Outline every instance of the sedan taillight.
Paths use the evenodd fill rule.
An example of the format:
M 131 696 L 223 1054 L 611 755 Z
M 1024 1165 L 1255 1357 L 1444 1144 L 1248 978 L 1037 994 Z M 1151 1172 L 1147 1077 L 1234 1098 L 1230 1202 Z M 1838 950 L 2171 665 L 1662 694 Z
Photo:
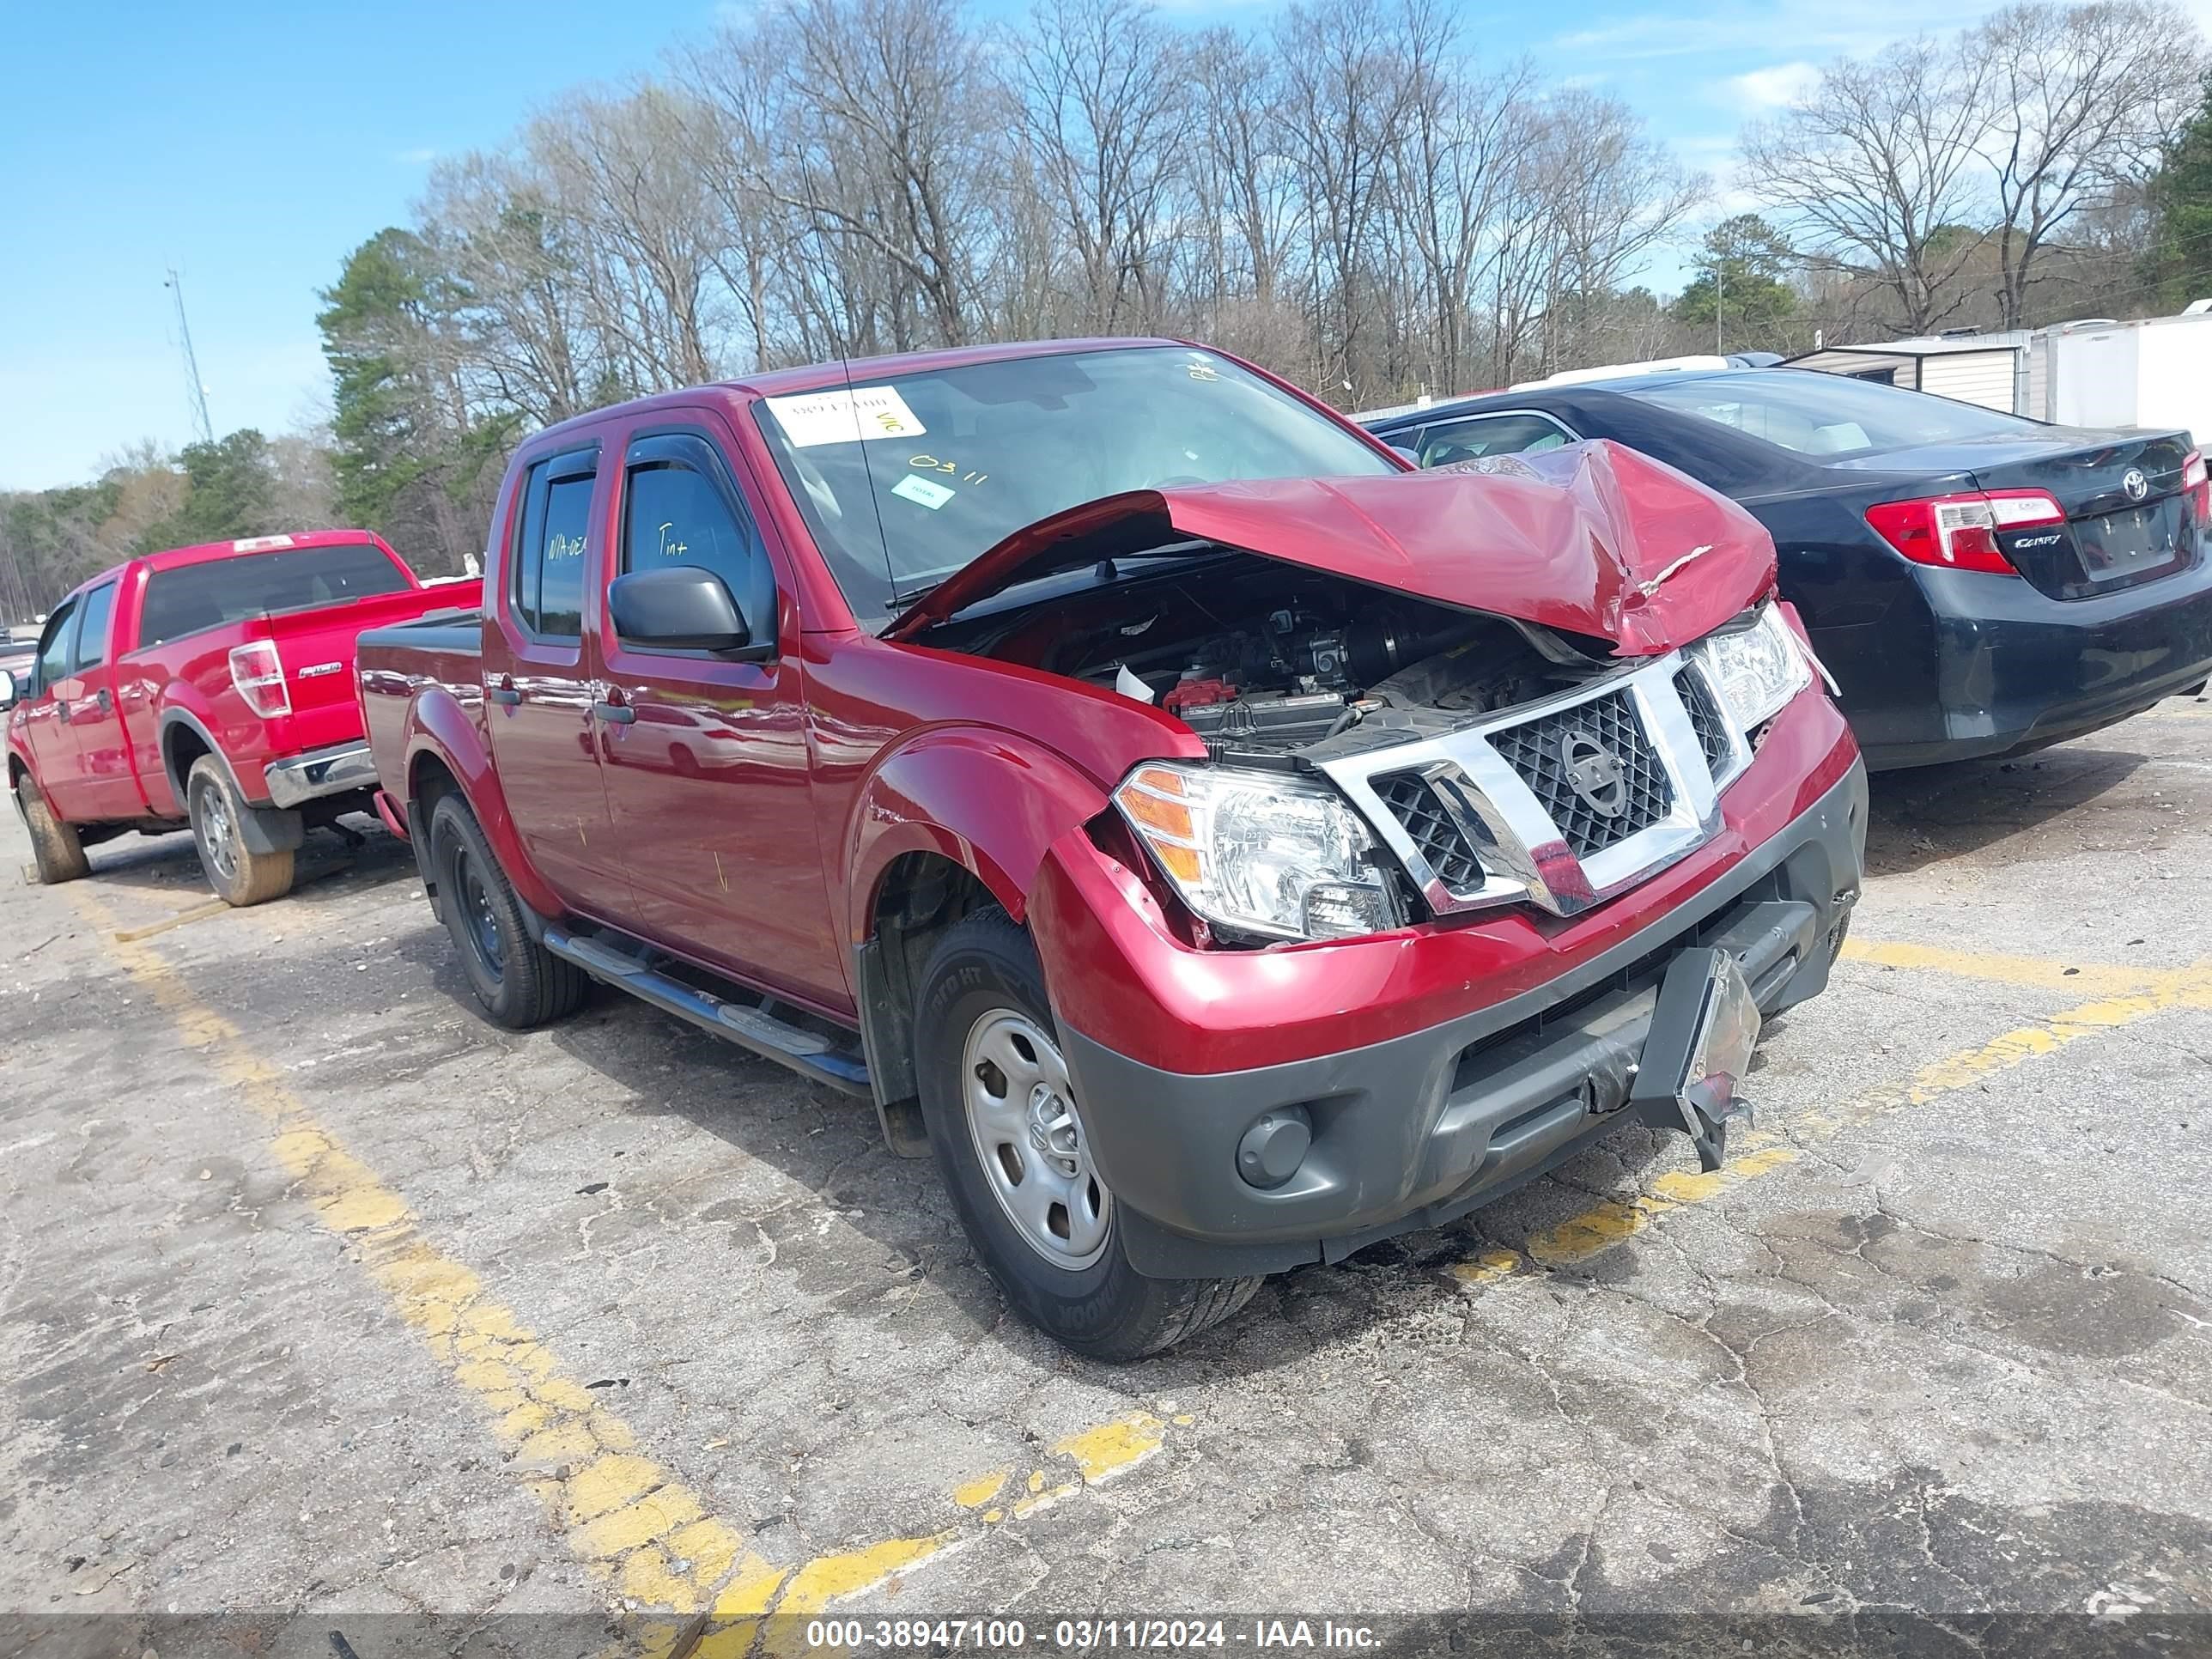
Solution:
M 1876 504 L 1866 509 L 1867 522 L 1905 557 L 1923 565 L 2008 574 L 2019 574 L 1996 543 L 1998 532 L 2065 522 L 2065 512 L 2054 497 L 2040 490 L 2015 489 L 1966 493 Z
M 2185 459 L 2182 477 L 2184 493 L 2190 498 L 2197 523 L 2200 527 L 2212 525 L 2212 483 L 2208 483 L 2207 464 L 2201 452 L 2191 450 Z
M 280 656 L 273 641 L 254 641 L 233 647 L 228 654 L 229 672 L 233 684 L 249 708 L 260 718 L 270 719 L 290 714 L 291 708 Z

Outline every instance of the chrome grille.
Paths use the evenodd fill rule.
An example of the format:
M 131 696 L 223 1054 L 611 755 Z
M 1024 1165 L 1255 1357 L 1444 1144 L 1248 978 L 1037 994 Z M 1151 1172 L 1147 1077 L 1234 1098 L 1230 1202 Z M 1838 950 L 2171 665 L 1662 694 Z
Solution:
M 1723 772 L 1730 757 L 1732 744 L 1726 721 L 1702 672 L 1687 669 L 1676 677 L 1675 684 L 1710 770 L 1717 779 Z
M 1429 782 L 1419 773 L 1405 772 L 1378 777 L 1372 781 L 1378 798 L 1401 824 L 1436 875 L 1453 891 L 1462 892 L 1480 889 L 1486 877 L 1478 855 L 1443 806 Z
M 1487 732 L 1489 742 L 1528 786 L 1576 857 L 1583 860 L 1659 823 L 1671 809 L 1672 795 L 1663 767 L 1627 692 L 1614 691 L 1527 722 Z M 1610 751 L 1621 765 L 1626 799 L 1620 811 L 1610 816 L 1596 810 L 1575 788 L 1561 751 L 1564 741 L 1578 731 Z
M 1429 736 L 1356 747 L 1314 763 L 1370 819 L 1389 851 L 1406 864 L 1431 912 L 1441 917 L 1525 901 L 1559 917 L 1577 915 L 1695 851 L 1723 827 L 1714 772 L 1693 757 L 1709 738 L 1691 708 L 1697 691 L 1707 694 L 1706 716 L 1722 708 L 1717 694 L 1683 674 L 1692 665 L 1677 651 L 1620 672 L 1605 681 Z M 1577 730 L 1620 763 L 1621 811 L 1611 816 L 1594 811 L 1574 790 L 1561 740 Z M 1729 732 L 1729 766 L 1740 765 L 1744 746 Z M 1598 758 L 1577 746 L 1575 760 Z

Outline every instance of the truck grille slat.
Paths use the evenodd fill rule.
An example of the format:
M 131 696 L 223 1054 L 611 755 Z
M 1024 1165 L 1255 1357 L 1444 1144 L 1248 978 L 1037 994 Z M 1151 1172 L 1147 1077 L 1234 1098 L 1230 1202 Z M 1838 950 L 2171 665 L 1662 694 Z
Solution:
M 1419 773 L 1404 772 L 1374 779 L 1374 787 L 1387 809 L 1397 818 L 1437 877 L 1454 892 L 1467 892 L 1480 889 L 1486 877 L 1478 856 L 1444 809 L 1427 781 Z
M 1662 763 L 1628 693 L 1615 690 L 1530 721 L 1489 732 L 1489 742 L 1529 787 L 1577 859 L 1588 859 L 1661 821 L 1672 808 L 1672 793 Z M 1561 749 L 1565 739 L 1579 732 L 1609 750 L 1621 764 L 1625 788 L 1622 809 L 1611 816 L 1595 809 L 1576 789 Z
M 1724 718 L 1702 672 L 1687 668 L 1677 676 L 1674 682 L 1710 770 L 1718 778 L 1731 755 L 1731 742 Z

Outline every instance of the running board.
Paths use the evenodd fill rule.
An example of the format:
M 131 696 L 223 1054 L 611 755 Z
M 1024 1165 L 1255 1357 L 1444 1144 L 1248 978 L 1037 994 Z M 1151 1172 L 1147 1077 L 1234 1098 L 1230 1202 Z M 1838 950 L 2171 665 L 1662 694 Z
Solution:
M 576 937 L 556 927 L 548 927 L 543 940 L 546 950 L 653 1006 L 788 1067 L 805 1077 L 849 1094 L 872 1099 L 872 1088 L 864 1062 L 836 1050 L 827 1037 L 778 1019 L 761 1009 L 711 994 L 656 970 L 649 961 L 596 939 Z

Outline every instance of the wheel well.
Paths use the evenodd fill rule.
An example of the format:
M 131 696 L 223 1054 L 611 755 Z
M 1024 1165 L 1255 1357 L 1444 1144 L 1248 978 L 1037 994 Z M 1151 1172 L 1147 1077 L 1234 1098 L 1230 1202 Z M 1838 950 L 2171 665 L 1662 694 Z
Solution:
M 999 902 L 977 876 L 950 858 L 933 853 L 908 853 L 893 860 L 878 884 L 871 915 L 869 933 L 860 951 L 860 1006 L 868 1061 L 887 1137 L 894 1151 L 907 1156 L 926 1156 L 928 1143 L 921 1116 L 914 1055 L 915 1012 L 923 970 L 939 936 L 965 916 Z
M 463 793 L 458 780 L 445 763 L 434 754 L 427 752 L 417 757 L 409 769 L 406 798 L 402 805 L 408 814 L 420 878 L 434 915 L 441 915 L 435 870 L 427 842 L 432 812 L 438 800 L 448 793 Z
M 407 802 L 419 805 L 422 821 L 427 825 L 429 812 L 439 798 L 446 793 L 459 791 L 459 781 L 447 766 L 436 755 L 427 752 L 417 757 L 410 768 L 408 779 Z
M 209 743 L 191 726 L 181 720 L 173 721 L 162 736 L 161 747 L 164 761 L 180 810 L 185 806 L 185 783 L 191 767 L 200 757 L 213 751 Z
M 19 756 L 11 751 L 7 756 L 8 764 L 7 781 L 10 794 L 15 793 L 28 769 L 27 764 Z

